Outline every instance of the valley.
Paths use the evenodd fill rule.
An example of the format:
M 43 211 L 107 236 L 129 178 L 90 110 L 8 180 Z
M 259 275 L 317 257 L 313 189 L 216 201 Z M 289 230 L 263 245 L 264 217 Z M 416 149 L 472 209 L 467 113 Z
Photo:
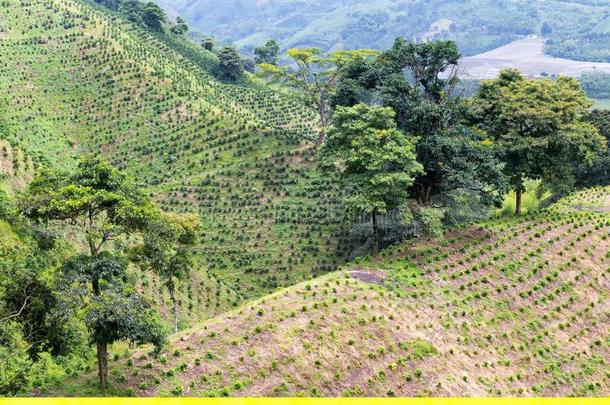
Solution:
M 610 142 L 608 12 L 603 1 L 373 0 L 193 1 L 81 0 L 0 0 L 0 397 L 607 397 L 610 393 Z
M 409 0 L 391 1 L 335 0 L 331 1 L 305 0 L 253 2 L 248 0 L 228 0 L 219 5 L 213 0 L 156 0 L 174 16 L 181 15 L 200 35 L 211 35 L 221 42 L 235 43 L 242 50 L 249 53 L 269 39 L 274 37 L 285 50 L 292 47 L 318 47 L 325 50 L 369 48 L 382 49 L 389 47 L 396 36 L 402 36 L 412 41 L 449 39 L 456 41 L 465 56 L 471 56 L 486 52 L 532 35 L 542 36 L 550 40 L 545 53 L 552 56 L 583 61 L 610 62 L 610 52 L 607 45 L 610 28 L 607 5 L 604 1 L 549 0 L 545 1 L 469 0 L 435 0 L 425 1 Z

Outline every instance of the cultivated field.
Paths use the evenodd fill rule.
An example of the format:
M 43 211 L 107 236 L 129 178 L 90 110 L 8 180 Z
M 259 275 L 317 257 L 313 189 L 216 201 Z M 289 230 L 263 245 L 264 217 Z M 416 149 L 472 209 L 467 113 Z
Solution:
M 215 396 L 395 396 L 571 396 L 609 396 L 610 337 L 608 327 L 610 308 L 610 187 L 587 190 L 573 195 L 542 212 L 518 218 L 510 217 L 450 231 L 442 240 L 409 242 L 386 251 L 378 260 L 360 260 L 335 273 L 291 287 L 210 320 L 200 327 L 179 334 L 159 359 L 140 351 L 133 353 L 117 350 L 111 366 L 114 386 L 109 394 Z M 60 390 L 43 393 L 52 395 L 98 394 L 96 374 L 91 372 L 64 384 Z
M 597 71 L 610 73 L 610 63 L 584 62 L 552 57 L 544 54 L 544 44 L 541 38 L 532 37 L 514 42 L 491 51 L 474 56 L 464 58 L 460 64 L 463 71 L 463 77 L 474 79 L 491 79 L 497 77 L 501 70 L 507 68 L 519 68 L 526 76 L 537 77 L 544 74 L 577 77 L 587 71 Z

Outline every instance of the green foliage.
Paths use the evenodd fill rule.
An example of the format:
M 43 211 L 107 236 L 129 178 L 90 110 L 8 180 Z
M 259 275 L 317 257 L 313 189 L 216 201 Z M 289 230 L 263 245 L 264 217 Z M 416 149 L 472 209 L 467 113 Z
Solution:
M 31 368 L 32 362 L 28 355 L 29 346 L 23 337 L 16 323 L 4 321 L 0 323 L 0 393 L 7 394 L 14 394 L 27 386 L 28 374 Z
M 161 218 L 151 221 L 144 235 L 144 244 L 134 250 L 134 257 L 145 267 L 160 275 L 167 285 L 173 305 L 173 315 L 174 331 L 178 333 L 177 305 L 175 293 L 176 286 L 175 282 L 188 276 L 194 266 L 193 251 L 197 242 L 197 235 L 200 219 L 194 215 L 187 215 L 181 216 L 170 214 L 164 214 Z
M 417 216 L 419 220 L 425 228 L 425 234 L 438 238 L 442 238 L 444 229 L 443 221 L 445 216 L 445 212 L 443 209 L 427 207 L 420 207 L 417 212 Z
M 415 162 L 413 140 L 397 129 L 393 119 L 395 114 L 390 108 L 372 107 L 360 104 L 353 107 L 339 107 L 333 118 L 333 126 L 329 129 L 328 138 L 321 151 L 321 159 L 327 162 L 331 161 L 333 165 L 341 174 L 347 184 L 355 187 L 354 193 L 349 200 L 349 204 L 359 211 L 370 213 L 374 211 L 385 212 L 400 205 L 407 198 L 406 190 L 413 181 L 413 175 L 421 170 L 421 166 Z
M 150 1 L 141 6 L 141 16 L 142 20 L 146 26 L 150 29 L 154 31 L 161 31 L 164 23 L 166 19 L 166 15 L 162 8 L 156 4 Z
M 416 161 L 413 140 L 397 129 L 394 119 L 394 113 L 391 108 L 377 107 L 369 107 L 363 104 L 352 107 L 339 107 L 333 117 L 333 124 L 328 133 L 328 137 L 320 153 L 322 162 L 338 171 L 343 181 L 344 189 L 347 193 L 346 204 L 357 212 L 365 213 L 371 216 L 373 227 L 373 255 L 377 254 L 378 243 L 376 218 L 378 214 L 387 212 L 405 204 L 408 196 L 407 190 L 413 183 L 415 175 L 421 171 L 421 166 Z
M 504 70 L 498 79 L 484 82 L 477 95 L 472 101 L 474 121 L 492 137 L 502 148 L 506 175 L 517 194 L 516 212 L 520 213 L 520 198 L 526 178 L 543 180 L 543 188 L 566 192 L 574 183 L 573 162 L 590 163 L 597 152 L 605 148 L 605 141 L 594 126 L 581 120 L 582 116 L 587 113 L 591 103 L 576 80 L 562 77 L 555 81 L 549 80 L 528 80 L 523 78 L 517 70 Z
M 123 234 L 144 229 L 147 223 L 155 218 L 158 214 L 153 205 L 148 199 L 134 191 L 125 181 L 125 176 L 103 159 L 90 155 L 79 162 L 78 169 L 72 176 L 54 172 L 46 172 L 33 180 L 29 186 L 27 195 L 21 199 L 21 211 L 30 218 L 45 223 L 52 220 L 77 220 L 82 224 L 83 238 L 90 250 L 92 256 L 96 256 L 106 243 Z
M 0 232 L 3 236 L 0 240 L 0 394 L 5 395 L 23 394 L 34 388 L 41 388 L 56 381 L 62 375 L 64 365 L 59 365 L 57 359 L 83 356 L 84 342 L 78 322 L 71 318 L 62 315 L 62 307 L 51 286 L 55 278 L 55 265 L 70 253 L 59 243 L 51 249 L 41 250 L 29 235 L 33 233 L 31 227 L 21 219 L 15 218 L 13 228 L 0 220 Z
M 610 147 L 597 153 L 591 164 L 581 164 L 576 166 L 577 185 L 589 187 L 597 185 L 606 185 L 610 184 Z M 610 145 L 610 110 L 594 110 L 584 118 L 586 121 L 594 125 L 602 136 L 606 139 L 607 144 Z
M 400 346 L 403 350 L 412 352 L 412 356 L 418 360 L 422 360 L 427 358 L 438 354 L 437 348 L 430 342 L 426 340 L 420 339 L 415 339 L 405 342 L 401 342 Z
M 584 72 L 579 79 L 582 85 L 583 89 L 587 94 L 591 98 L 606 99 L 610 98 L 610 74 L 601 72 Z
M 390 74 L 396 74 L 403 69 L 408 69 L 417 85 L 422 88 L 424 96 L 437 104 L 441 102 L 444 92 L 453 87 L 457 81 L 455 70 L 462 56 L 455 42 L 449 41 L 438 41 L 422 43 L 409 43 L 399 36 L 391 48 L 384 53 L 387 65 L 383 67 L 388 70 Z M 448 72 L 448 77 L 440 77 L 443 72 Z
M 536 212 L 540 209 L 541 203 L 544 199 L 550 197 L 550 193 L 544 193 L 543 191 L 541 196 L 540 181 L 532 180 L 526 180 L 524 183 L 524 190 L 522 193 L 521 199 L 522 211 L 524 214 Z M 511 216 L 515 214 L 516 210 L 516 195 L 515 191 L 511 191 L 505 195 L 502 207 L 495 210 L 495 216 Z
M 295 71 L 288 66 L 277 66 L 273 64 L 260 64 L 262 72 L 258 74 L 272 82 L 291 87 L 299 92 L 306 102 L 318 112 L 321 128 L 317 142 L 318 146 L 324 141 L 325 133 L 325 128 L 329 125 L 332 112 L 331 106 L 338 78 L 343 68 L 356 60 L 365 60 L 378 54 L 375 50 L 364 49 L 351 51 L 337 51 L 324 54 L 317 48 L 292 48 L 287 51 L 287 55 L 297 67 Z
M 241 78 L 244 72 L 244 66 L 241 57 L 234 47 L 226 46 L 217 53 L 219 61 L 219 66 L 218 66 L 220 77 L 224 80 L 231 82 L 236 82 Z
M 94 0 L 95 2 L 115 11 L 120 11 L 129 20 L 137 24 L 142 25 L 148 29 L 158 32 L 162 31 L 165 22 L 167 17 L 163 9 L 155 3 L 151 1 L 147 2 L 142 2 L 138 0 Z M 182 19 L 182 24 L 178 24 L 176 30 L 178 30 L 177 34 L 185 33 L 188 28 Z
M 375 102 L 380 98 L 384 105 L 392 107 L 396 112 L 396 123 L 401 130 L 420 138 L 416 146 L 418 160 L 425 170 L 416 178 L 414 190 L 420 206 L 443 203 L 443 195 L 463 189 L 485 204 L 498 203 L 505 189 L 505 184 L 495 145 L 487 139 L 486 134 L 463 124 L 466 111 L 465 103 L 451 94 L 457 82 L 457 64 L 461 56 L 455 43 L 448 41 L 430 42 L 418 44 L 409 43 L 399 37 L 392 47 L 375 60 L 364 63 L 357 61 L 348 64 L 341 73 L 339 89 L 346 92 L 335 99 L 336 103 L 346 102 L 350 103 L 359 98 L 364 101 Z
M 173 34 L 178 35 L 183 35 L 187 33 L 188 31 L 188 26 L 185 22 L 181 17 L 177 17 L 175 25 L 174 25 L 170 28 L 170 32 Z
M 165 343 L 165 337 L 166 333 L 157 315 L 150 309 L 150 305 L 141 295 L 134 291 L 123 291 L 115 289 L 108 289 L 99 299 L 95 299 L 86 309 L 85 322 L 91 332 L 91 343 L 102 343 L 111 344 L 117 341 L 126 340 L 138 345 L 149 344 L 155 345 L 155 353 L 159 352 Z
M 277 65 L 279 62 L 279 54 L 280 48 L 278 44 L 275 40 L 271 39 L 263 45 L 259 47 L 255 48 L 255 63 L 260 64 Z
M 7 193 L 2 190 L 0 190 L 0 220 L 8 220 L 12 216 L 14 208 L 12 203 L 9 199 Z
M 159 217 L 159 213 L 149 200 L 140 195 L 125 182 L 125 177 L 105 160 L 95 156 L 87 156 L 80 161 L 73 175 L 50 173 L 43 173 L 32 182 L 21 202 L 22 212 L 31 219 L 47 224 L 58 221 L 76 224 L 81 237 L 89 250 L 88 255 L 76 255 L 63 265 L 62 276 L 58 281 L 58 288 L 62 291 L 61 298 L 72 311 L 84 311 L 86 324 L 89 330 L 91 343 L 97 345 L 100 382 L 103 387 L 107 387 L 107 346 L 118 340 L 129 340 L 137 344 L 152 343 L 159 349 L 164 340 L 163 332 L 157 319 L 151 315 L 148 305 L 136 291 L 132 291 L 124 285 L 127 267 L 127 261 L 122 255 L 106 250 L 109 244 L 132 232 L 145 230 L 147 225 Z
M 213 51 L 215 44 L 215 42 L 213 38 L 208 36 L 209 37 L 206 37 L 202 40 L 201 45 L 204 49 L 211 52 L 212 51 Z

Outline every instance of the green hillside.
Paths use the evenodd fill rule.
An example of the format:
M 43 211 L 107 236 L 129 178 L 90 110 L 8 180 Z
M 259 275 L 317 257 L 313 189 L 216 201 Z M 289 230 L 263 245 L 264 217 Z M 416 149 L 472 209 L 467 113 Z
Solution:
M 182 20 L 167 20 L 156 3 L 121 0 L 0 0 L 0 395 L 73 396 L 609 396 L 610 178 L 608 148 L 610 111 L 595 110 L 576 79 L 530 79 L 513 70 L 473 87 L 468 98 L 453 97 L 454 70 L 461 55 L 452 41 L 398 42 L 384 52 L 339 52 L 326 57 L 313 50 L 292 51 L 297 70 L 262 64 L 272 77 L 248 73 L 252 63 L 232 48 L 190 41 Z M 264 23 L 286 46 L 387 47 L 397 34 L 412 39 L 454 38 L 466 52 L 476 52 L 543 29 L 551 38 L 547 50 L 563 53 L 570 41 L 588 40 L 583 58 L 603 59 L 607 49 L 599 45 L 608 16 L 602 0 L 554 1 L 388 1 L 361 2 L 304 0 L 212 3 L 197 0 L 172 3 L 195 18 L 203 3 L 220 39 L 230 24 L 238 44 L 248 50 L 269 33 L 247 34 Z M 606 99 L 605 76 L 592 72 L 581 79 L 590 94 Z
M 311 141 L 316 123 L 315 114 L 298 103 L 268 91 L 219 83 L 199 66 L 162 40 L 101 8 L 79 0 L 12 0 L 0 2 L 0 105 L 2 154 L 0 160 L 7 173 L 1 180 L 5 189 L 20 189 L 35 170 L 45 166 L 70 168 L 78 155 L 85 151 L 101 151 L 166 209 L 182 212 L 198 212 L 203 220 L 200 248 L 203 285 L 209 276 L 218 280 L 222 305 L 234 305 L 245 297 L 259 296 L 278 286 L 293 284 L 314 274 L 334 269 L 348 252 L 340 245 L 341 217 L 335 209 L 336 198 L 327 176 L 321 176 L 312 165 Z M 198 308 L 201 297 L 194 296 L 182 305 Z M 207 305 L 220 306 L 215 298 Z M 216 297 L 214 281 L 210 294 Z M 201 317 L 209 312 L 196 309 Z M 183 285 L 185 298 L 190 287 Z M 199 317 L 184 318 L 187 323 Z
M 443 239 L 405 243 L 385 251 L 378 260 L 355 261 L 338 272 L 282 290 L 210 320 L 200 327 L 175 335 L 169 348 L 156 360 L 144 351 L 124 352 L 120 347 L 112 365 L 113 393 L 143 396 L 297 396 L 608 396 L 608 364 L 610 357 L 608 275 L 610 263 L 610 188 L 591 189 L 572 195 L 536 215 L 495 220 L 449 231 Z M 43 392 L 51 395 L 98 394 L 95 373 L 85 373 L 69 383 Z
M 220 3 L 213 0 L 156 0 L 164 7 L 185 18 L 196 29 L 213 35 L 222 41 L 233 42 L 249 52 L 270 38 L 278 39 L 284 48 L 310 46 L 317 46 L 324 49 L 387 48 L 398 35 L 410 40 L 449 38 L 455 40 L 466 55 L 472 55 L 490 50 L 531 34 L 542 35 L 550 40 L 546 50 L 551 55 L 581 60 L 610 61 L 607 44 L 610 33 L 607 2 L 603 0 L 571 1 L 556 0 L 546 1 L 525 0 L 521 1 L 474 0 L 462 1 L 435 0 L 431 1 L 407 0 L 395 1 L 385 0 L 363 1 L 344 0 L 324 1 L 297 0 L 271 1 L 228 0 Z

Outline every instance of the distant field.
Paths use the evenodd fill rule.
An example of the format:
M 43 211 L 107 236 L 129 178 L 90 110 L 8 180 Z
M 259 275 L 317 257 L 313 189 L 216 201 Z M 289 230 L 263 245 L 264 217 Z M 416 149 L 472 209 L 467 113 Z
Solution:
M 486 79 L 495 78 L 502 69 L 509 68 L 517 68 L 528 76 L 541 76 L 545 73 L 551 75 L 559 75 L 577 77 L 587 71 L 597 71 L 610 73 L 610 63 L 584 62 L 552 57 L 544 54 L 544 44 L 541 38 L 533 37 L 516 41 L 491 51 L 470 57 L 466 57 L 462 61 L 463 77 L 474 79 Z
M 594 108 L 603 109 L 610 109 L 610 99 L 596 99 L 595 98 L 594 103 L 595 101 Z

